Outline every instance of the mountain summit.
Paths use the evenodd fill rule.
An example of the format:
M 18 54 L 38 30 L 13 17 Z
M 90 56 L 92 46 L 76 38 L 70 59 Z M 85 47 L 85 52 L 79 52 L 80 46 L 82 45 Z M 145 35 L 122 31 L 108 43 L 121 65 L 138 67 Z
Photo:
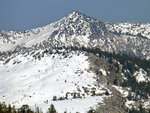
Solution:
M 0 34 L 0 51 L 11 51 L 15 49 L 22 48 L 38 48 L 43 47 L 41 48 L 52 47 L 71 46 L 80 47 L 84 46 L 86 47 L 93 48 L 94 47 L 99 48 L 104 51 L 113 52 L 135 56 L 142 58 L 150 59 L 150 49 L 149 51 L 150 45 L 149 46 L 150 40 L 150 32 L 149 27 L 150 29 L 150 24 L 134 23 L 107 23 L 101 22 L 91 17 L 87 16 L 86 15 L 76 11 L 74 11 L 70 13 L 65 17 L 53 23 L 46 26 L 24 31 L 19 32 L 17 31 L 1 31 Z

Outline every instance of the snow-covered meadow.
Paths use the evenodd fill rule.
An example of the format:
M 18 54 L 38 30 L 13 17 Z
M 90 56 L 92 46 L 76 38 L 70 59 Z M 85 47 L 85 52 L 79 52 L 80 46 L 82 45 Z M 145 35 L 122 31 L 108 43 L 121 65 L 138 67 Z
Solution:
M 0 63 L 0 101 L 13 104 L 19 107 L 24 104 L 28 104 L 34 109 L 35 105 L 40 107 L 45 113 L 48 107 L 53 103 L 58 113 L 62 113 L 65 111 L 74 113 L 78 111 L 82 113 L 87 111 L 91 108 L 95 108 L 98 102 L 102 103 L 105 91 L 102 87 L 98 86 L 95 79 L 96 75 L 91 71 L 89 69 L 89 64 L 88 57 L 83 53 L 78 53 L 72 52 L 67 54 L 67 56 L 60 54 L 45 54 L 40 60 L 33 57 L 33 55 L 21 54 L 14 57 L 6 64 L 2 61 Z M 100 96 L 92 96 L 92 91 L 94 90 L 96 94 L 103 94 Z M 53 101 L 53 96 L 57 97 L 56 101 Z M 67 99 L 65 98 L 67 93 Z M 74 99 L 74 95 L 78 95 L 75 97 Z

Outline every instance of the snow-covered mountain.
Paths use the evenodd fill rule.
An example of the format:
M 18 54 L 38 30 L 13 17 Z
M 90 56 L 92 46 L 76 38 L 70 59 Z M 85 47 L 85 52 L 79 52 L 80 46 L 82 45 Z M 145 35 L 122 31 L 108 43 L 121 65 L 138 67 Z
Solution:
M 15 31 L 1 31 L 0 34 L 0 51 L 6 51 L 14 49 L 20 47 L 35 48 L 39 47 L 43 47 L 43 48 L 51 46 L 51 47 L 70 46 L 82 47 L 83 46 L 93 48 L 93 47 L 97 47 L 104 51 L 113 52 L 135 56 L 142 58 L 149 59 L 150 53 L 150 44 L 149 46 L 150 40 L 150 24 L 134 23 L 104 23 L 97 20 L 93 18 L 87 16 L 79 12 L 75 11 L 73 11 L 65 17 L 56 22 L 53 23 L 46 26 L 30 30 L 22 31 L 21 32 Z
M 150 108 L 150 89 L 150 62 L 147 60 L 143 60 L 143 58 L 150 59 L 150 24 L 138 23 L 104 23 L 79 12 L 73 11 L 65 17 L 53 23 L 46 26 L 24 31 L 0 31 L 0 102 L 4 102 L 14 105 L 18 108 L 25 104 L 31 105 L 32 109 L 36 106 L 35 105 L 40 107 L 46 113 L 47 110 L 50 104 L 54 104 L 55 107 L 58 113 L 64 113 L 64 111 L 74 113 L 78 112 L 85 113 L 90 109 L 94 108 L 96 110 L 100 113 L 114 112 L 127 113 L 132 106 L 136 108 L 141 105 L 145 108 Z M 135 58 L 124 55 L 116 54 L 115 53 L 127 54 L 127 55 L 140 57 L 139 58 Z

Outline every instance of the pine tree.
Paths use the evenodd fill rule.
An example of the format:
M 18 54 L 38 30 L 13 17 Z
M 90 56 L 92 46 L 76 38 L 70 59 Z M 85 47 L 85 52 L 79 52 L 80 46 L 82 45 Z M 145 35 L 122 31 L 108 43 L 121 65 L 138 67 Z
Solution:
M 57 113 L 55 108 L 53 104 L 51 104 L 49 109 L 48 107 L 48 112 L 46 113 Z
M 96 113 L 94 109 L 91 109 L 87 112 L 90 113 Z

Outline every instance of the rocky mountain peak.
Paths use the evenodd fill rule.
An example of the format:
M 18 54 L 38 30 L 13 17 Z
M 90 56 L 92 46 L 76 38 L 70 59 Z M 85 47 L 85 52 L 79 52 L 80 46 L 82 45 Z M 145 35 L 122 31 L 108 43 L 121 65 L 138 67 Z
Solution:
M 78 36 L 82 36 L 80 37 L 84 36 L 89 37 L 94 34 L 102 35 L 106 34 L 107 28 L 106 28 L 104 23 L 97 20 L 91 17 L 87 16 L 86 15 L 81 13 L 77 11 L 72 11 L 72 12 L 67 15 L 69 16 L 67 16 L 61 20 L 60 21 L 58 27 L 58 28 L 55 33 L 51 36 L 54 37 L 54 35 L 57 35 L 59 37 L 66 36 L 64 37 Z
M 86 15 L 86 14 L 81 13 L 77 11 L 73 11 L 67 15 L 66 20 L 67 21 L 74 23 L 82 22 L 87 23 L 94 24 L 92 23 L 97 23 L 98 26 L 100 23 L 102 24 L 103 22 L 100 22 L 100 21 L 96 19 Z
M 71 17 L 81 16 L 83 16 L 86 15 L 82 13 L 77 11 L 73 11 L 69 13 L 68 16 L 68 17 L 72 18 Z

